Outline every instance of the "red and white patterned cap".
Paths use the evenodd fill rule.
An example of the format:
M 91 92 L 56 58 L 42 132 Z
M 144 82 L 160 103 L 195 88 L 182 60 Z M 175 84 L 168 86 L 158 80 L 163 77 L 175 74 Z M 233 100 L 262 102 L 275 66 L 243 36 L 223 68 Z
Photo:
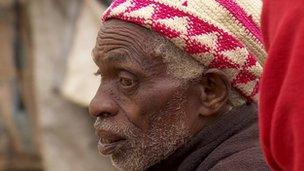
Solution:
M 113 18 L 138 24 L 159 33 L 171 41 L 177 46 L 188 53 L 196 60 L 207 68 L 216 68 L 221 70 L 227 74 L 233 87 L 249 101 L 257 100 L 259 80 L 263 69 L 262 68 L 266 53 L 262 44 L 262 36 L 260 28 L 260 13 L 262 4 L 261 0 L 115 0 L 104 13 L 102 17 L 103 22 L 109 19 Z

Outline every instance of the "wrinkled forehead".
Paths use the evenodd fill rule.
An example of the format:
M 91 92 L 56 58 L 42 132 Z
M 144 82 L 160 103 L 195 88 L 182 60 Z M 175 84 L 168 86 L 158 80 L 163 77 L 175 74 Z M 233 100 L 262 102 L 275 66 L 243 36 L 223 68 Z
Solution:
M 115 56 L 118 54 L 132 60 L 144 65 L 148 63 L 154 64 L 161 62 L 161 54 L 155 52 L 155 48 L 156 48 L 159 41 L 157 40 L 165 39 L 158 34 L 152 31 L 138 25 L 119 20 L 112 19 L 105 22 L 103 22 L 98 34 L 95 48 L 93 50 L 93 58 L 96 63 L 99 63 L 101 57 L 102 58 L 107 57 L 114 52 Z
M 131 23 L 119 20 L 112 19 L 105 22 L 103 22 L 98 34 L 97 40 L 100 44 L 97 45 L 109 45 L 109 42 L 115 41 L 116 42 L 121 42 L 125 41 L 125 43 L 127 43 L 141 46 L 142 48 L 151 46 L 154 40 L 160 37 L 156 33 L 141 26 Z

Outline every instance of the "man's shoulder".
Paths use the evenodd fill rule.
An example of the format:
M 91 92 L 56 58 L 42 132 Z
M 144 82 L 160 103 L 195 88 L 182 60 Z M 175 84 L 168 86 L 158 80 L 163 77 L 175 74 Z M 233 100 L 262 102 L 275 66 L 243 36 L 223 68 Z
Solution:
M 258 135 L 258 129 L 255 121 L 246 128 L 238 133 L 233 135 L 229 138 L 223 142 L 209 154 L 207 158 L 205 158 L 198 168 L 198 170 L 206 170 L 206 169 L 215 171 L 220 170 L 229 170 L 233 171 L 238 170 L 244 170 L 248 171 L 253 170 L 269 170 L 262 153 L 259 142 Z
M 211 170 L 244 170 L 248 171 L 253 170 L 269 170 L 264 158 L 259 142 L 258 135 L 258 127 L 256 121 L 242 131 L 235 135 L 231 137 L 220 145 L 216 151 L 220 152 L 220 153 L 224 154 L 220 160 L 213 166 Z
M 220 171 L 227 170 L 236 171 L 234 170 L 243 171 L 253 171 L 257 170 L 262 171 L 270 170 L 266 163 L 262 154 L 259 147 L 253 147 L 237 152 L 225 158 L 224 158 L 214 165 L 210 170 L 213 171 Z

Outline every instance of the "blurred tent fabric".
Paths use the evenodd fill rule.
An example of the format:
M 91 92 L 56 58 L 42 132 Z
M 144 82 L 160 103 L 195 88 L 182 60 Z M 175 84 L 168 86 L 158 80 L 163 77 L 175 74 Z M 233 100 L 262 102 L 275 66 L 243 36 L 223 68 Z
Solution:
M 82 106 L 88 106 L 89 102 L 93 98 L 96 91 L 100 83 L 98 79 L 93 75 L 98 69 L 94 63 L 91 57 L 91 51 L 95 45 L 95 41 L 98 30 L 100 26 L 100 18 L 101 12 L 104 8 L 101 10 L 102 6 L 96 1 L 89 0 L 85 0 L 85 4 L 76 23 L 76 27 L 74 39 L 70 54 L 68 58 L 67 65 L 66 77 L 63 85 L 62 90 L 63 95 L 72 101 Z M 100 6 L 101 8 L 97 8 Z
M 17 27 L 27 21 L 27 17 L 24 16 L 22 20 L 20 18 L 25 12 L 24 4 L 11 0 L 2 0 L 0 3 L 0 40 L 1 44 L 0 49 L 0 170 L 41 170 L 42 168 L 38 141 L 37 140 L 37 123 L 36 125 L 37 118 L 36 116 L 34 92 L 32 85 L 33 72 L 32 68 L 32 57 L 29 51 L 29 39 L 27 29 L 28 25 L 24 23 L 23 27 Z
M 0 0 L 0 97 L 0 170 L 21 170 L 78 171 L 115 170 L 108 159 L 99 155 L 96 148 L 97 140 L 94 134 L 93 119 L 89 117 L 86 106 L 99 83 L 98 78 L 93 75 L 96 68 L 91 61 L 90 52 L 94 45 L 100 16 L 104 7 L 92 0 Z

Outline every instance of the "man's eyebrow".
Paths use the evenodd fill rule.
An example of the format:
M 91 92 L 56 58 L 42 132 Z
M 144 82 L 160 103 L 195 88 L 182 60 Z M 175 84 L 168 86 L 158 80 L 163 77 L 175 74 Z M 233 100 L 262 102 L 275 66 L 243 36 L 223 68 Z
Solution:
M 128 57 L 127 55 L 123 54 L 118 54 L 114 53 L 116 54 L 107 54 L 104 59 L 105 61 L 110 63 L 113 62 L 122 62 L 127 61 Z
M 127 61 L 128 57 L 128 55 L 121 53 L 117 53 L 113 52 L 115 53 L 109 53 L 104 56 L 103 60 L 108 63 L 119 62 Z M 100 55 L 97 53 L 95 48 L 94 48 L 91 53 L 91 56 L 94 62 L 97 64 L 101 61 L 99 61 L 100 59 Z

